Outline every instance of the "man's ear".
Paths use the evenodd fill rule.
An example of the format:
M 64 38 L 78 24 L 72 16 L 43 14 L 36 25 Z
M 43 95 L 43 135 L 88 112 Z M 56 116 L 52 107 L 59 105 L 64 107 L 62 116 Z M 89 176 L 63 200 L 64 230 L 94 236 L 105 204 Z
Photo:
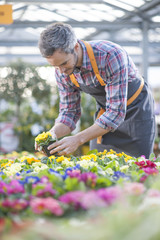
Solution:
M 74 49 L 76 50 L 74 51 L 78 51 L 79 47 L 79 43 L 77 42 L 75 45 Z

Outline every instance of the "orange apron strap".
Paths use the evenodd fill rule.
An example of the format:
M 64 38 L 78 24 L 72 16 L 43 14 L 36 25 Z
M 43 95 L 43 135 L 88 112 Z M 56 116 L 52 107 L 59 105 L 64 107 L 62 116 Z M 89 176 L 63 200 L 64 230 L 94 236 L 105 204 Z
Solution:
M 144 81 L 142 77 L 141 78 L 141 82 L 140 86 L 136 92 L 132 95 L 133 96 L 129 98 L 127 102 L 127 106 L 128 106 L 138 97 L 142 90 L 144 85 Z
M 79 84 L 76 79 L 74 75 L 75 74 L 70 74 L 72 75 L 69 75 L 72 82 L 75 86 L 79 87 Z
M 101 85 L 101 86 L 105 86 L 106 85 L 100 75 L 99 72 L 95 58 L 92 47 L 91 46 L 89 43 L 82 40 L 86 47 L 89 58 L 94 72 L 98 80 Z M 72 75 L 71 73 L 70 78 L 72 82 L 75 86 L 79 87 L 79 85 L 73 73 Z
M 101 86 L 105 86 L 106 85 L 100 75 L 99 72 L 95 58 L 92 47 L 91 46 L 89 43 L 82 40 L 86 47 L 88 55 L 89 55 L 89 58 L 91 62 L 92 67 L 96 76 L 98 80 L 101 85 Z
M 105 109 L 101 108 L 98 113 L 97 116 L 96 120 L 97 119 L 105 112 Z M 100 137 L 97 137 L 97 144 L 101 144 L 102 138 L 102 136 L 98 136 Z

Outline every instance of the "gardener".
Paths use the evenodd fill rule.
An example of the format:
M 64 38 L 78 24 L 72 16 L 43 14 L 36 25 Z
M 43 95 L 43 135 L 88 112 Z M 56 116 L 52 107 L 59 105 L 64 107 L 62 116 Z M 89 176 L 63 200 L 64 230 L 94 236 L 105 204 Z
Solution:
M 144 154 L 147 158 L 153 150 L 153 146 L 155 134 L 155 124 L 153 104 L 153 100 L 150 89 L 138 72 L 132 60 L 124 49 L 118 45 L 112 42 L 100 40 L 87 42 L 77 39 L 71 26 L 63 23 L 57 23 L 49 26 L 41 33 L 39 43 L 40 52 L 55 69 L 55 74 L 60 96 L 60 106 L 59 115 L 55 122 L 55 124 L 50 130 L 52 134 L 58 138 L 65 137 L 49 146 L 50 153 L 53 154 L 58 151 L 59 155 L 63 155 L 72 153 L 81 145 L 90 141 L 90 149 L 97 149 L 100 151 L 112 149 L 118 152 L 122 152 L 137 157 Z M 66 136 L 74 130 L 81 115 L 80 97 L 81 91 L 90 94 L 96 99 L 97 105 L 97 111 L 95 115 L 95 121 L 93 125 L 86 129 L 72 136 Z

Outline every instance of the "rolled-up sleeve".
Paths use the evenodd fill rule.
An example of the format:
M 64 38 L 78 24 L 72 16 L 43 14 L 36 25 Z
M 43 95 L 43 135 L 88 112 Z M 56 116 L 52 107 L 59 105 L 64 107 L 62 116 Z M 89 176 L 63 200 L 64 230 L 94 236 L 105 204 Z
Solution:
M 60 98 L 59 109 L 59 113 L 58 117 L 55 121 L 55 123 L 61 122 L 62 123 L 68 126 L 71 130 L 71 131 L 75 129 L 77 121 L 78 121 L 81 115 L 80 98 L 81 100 L 80 94 L 80 90 L 75 87 L 70 86 L 70 85 L 65 83 L 64 80 L 60 79 L 60 77 L 57 72 L 55 74 L 57 82 L 59 93 Z
M 127 102 L 128 82 L 128 60 L 124 50 L 115 50 L 108 55 L 106 59 L 106 83 L 105 89 L 106 93 L 106 110 L 95 122 L 96 124 L 105 129 L 110 129 L 108 130 L 113 131 L 117 129 L 124 120 L 126 115 Z

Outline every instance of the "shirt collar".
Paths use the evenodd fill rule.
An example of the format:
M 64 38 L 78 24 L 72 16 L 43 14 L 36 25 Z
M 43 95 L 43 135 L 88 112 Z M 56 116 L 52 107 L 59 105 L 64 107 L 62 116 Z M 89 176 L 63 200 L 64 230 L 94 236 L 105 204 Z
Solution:
M 81 46 L 83 51 L 83 59 L 81 68 L 88 69 L 86 70 L 92 71 L 92 66 L 89 58 L 85 44 L 82 42 L 84 41 L 78 40 L 78 42 Z

